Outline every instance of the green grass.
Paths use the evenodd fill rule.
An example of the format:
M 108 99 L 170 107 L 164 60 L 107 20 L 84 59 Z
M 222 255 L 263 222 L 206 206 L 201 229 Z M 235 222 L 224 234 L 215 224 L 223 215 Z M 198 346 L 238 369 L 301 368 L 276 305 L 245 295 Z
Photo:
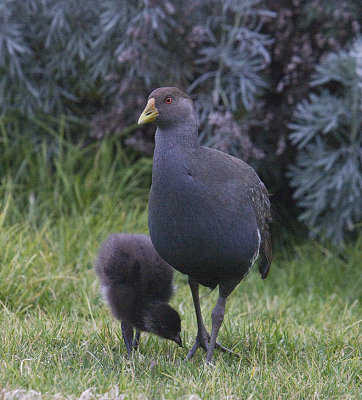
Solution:
M 112 318 L 101 298 L 93 268 L 93 260 L 100 244 L 110 232 L 147 232 L 147 213 L 146 202 L 150 179 L 151 160 L 126 157 L 114 138 L 96 146 L 72 146 L 60 132 L 56 146 L 43 140 L 36 144 L 14 135 L 21 147 L 15 146 L 3 124 L 0 145 L 1 182 L 0 194 L 0 399 L 21 398 L 77 398 L 83 393 L 83 399 L 105 398 L 158 399 L 192 398 L 221 399 L 361 399 L 361 272 L 362 240 L 345 248 L 342 258 L 313 241 L 277 250 L 270 277 L 262 282 L 255 268 L 238 287 L 228 300 L 226 317 L 220 332 L 220 342 L 242 355 L 240 359 L 216 352 L 214 367 L 204 365 L 205 353 L 200 350 L 191 362 L 184 361 L 187 350 L 192 344 L 197 330 L 191 297 L 185 276 L 175 273 L 176 293 L 171 303 L 181 315 L 185 349 L 180 349 L 175 344 L 147 334 L 142 334 L 140 350 L 128 359 L 121 336 L 120 324 Z M 210 315 L 218 294 L 201 289 L 201 302 L 206 324 L 210 327 Z

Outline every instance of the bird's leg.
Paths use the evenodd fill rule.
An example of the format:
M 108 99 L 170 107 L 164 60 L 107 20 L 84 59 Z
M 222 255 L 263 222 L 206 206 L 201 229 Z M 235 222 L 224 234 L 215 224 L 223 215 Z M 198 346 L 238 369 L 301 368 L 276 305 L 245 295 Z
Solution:
M 193 279 L 189 276 L 189 284 L 191 291 L 194 304 L 197 321 L 197 325 L 198 329 L 196 338 L 193 346 L 187 355 L 187 359 L 191 359 L 195 354 L 198 348 L 200 347 L 207 351 L 208 347 L 209 335 L 207 332 L 203 322 L 200 305 L 199 298 L 199 284 Z
M 225 306 L 227 298 L 237 285 L 240 281 L 228 281 L 219 284 L 219 297 L 216 305 L 212 312 L 212 328 L 211 337 L 207 353 L 206 362 L 211 363 L 213 358 L 213 354 L 217 343 L 216 341 L 220 327 L 222 323 L 224 318 Z M 236 354 L 230 351 L 229 352 Z
M 140 339 L 140 331 L 138 330 L 136 330 L 136 333 L 133 341 L 132 344 L 133 349 L 137 350 L 138 348 L 139 343 Z
M 187 356 L 187 359 L 191 359 L 195 354 L 198 348 L 200 347 L 206 351 L 208 351 L 209 346 L 210 336 L 204 325 L 202 316 L 201 311 L 199 299 L 199 286 L 198 282 L 193 279 L 189 277 L 189 284 L 191 291 L 193 299 L 197 321 L 198 330 L 194 345 L 190 350 Z M 220 344 L 217 340 L 214 347 L 225 353 L 227 353 L 238 356 L 238 354 Z
M 123 337 L 127 350 L 129 356 L 130 356 L 133 348 L 132 345 L 133 336 L 134 334 L 132 325 L 124 321 L 122 321 L 121 324 L 122 333 Z
M 213 357 L 213 353 L 215 348 L 217 336 L 221 325 L 223 321 L 226 301 L 226 298 L 219 296 L 217 303 L 211 314 L 212 320 L 212 330 L 211 337 L 207 353 L 206 362 L 209 363 L 212 361 Z

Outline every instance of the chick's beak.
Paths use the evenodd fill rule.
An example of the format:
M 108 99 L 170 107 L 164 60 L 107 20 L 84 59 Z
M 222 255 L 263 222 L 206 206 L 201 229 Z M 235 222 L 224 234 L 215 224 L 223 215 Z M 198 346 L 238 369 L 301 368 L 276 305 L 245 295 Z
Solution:
M 180 347 L 184 347 L 183 346 L 181 338 L 180 333 L 176 334 L 178 335 L 172 340 L 179 345 Z
M 155 100 L 154 98 L 150 98 L 147 103 L 146 107 L 139 118 L 138 123 L 138 125 L 140 125 L 148 123 L 155 121 L 159 113 L 155 105 Z

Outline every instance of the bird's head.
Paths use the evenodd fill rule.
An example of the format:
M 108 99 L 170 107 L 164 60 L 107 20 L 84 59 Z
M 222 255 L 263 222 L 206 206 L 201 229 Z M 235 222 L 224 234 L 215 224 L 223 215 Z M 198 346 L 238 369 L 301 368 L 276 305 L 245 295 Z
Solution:
M 149 96 L 147 105 L 139 118 L 138 123 L 140 125 L 153 122 L 158 126 L 168 126 L 183 123 L 195 117 L 194 107 L 191 98 L 179 89 L 175 87 L 162 87 L 154 90 Z
M 169 340 L 176 342 L 182 348 L 182 343 L 180 334 L 181 330 L 181 320 L 179 314 L 170 306 L 166 303 L 156 302 L 150 305 L 145 312 L 143 320 L 145 327 L 147 331 Z

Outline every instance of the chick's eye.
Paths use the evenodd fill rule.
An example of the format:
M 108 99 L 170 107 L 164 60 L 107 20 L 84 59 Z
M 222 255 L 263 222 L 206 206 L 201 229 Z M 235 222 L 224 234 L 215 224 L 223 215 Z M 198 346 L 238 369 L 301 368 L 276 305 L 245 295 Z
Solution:
M 173 100 L 172 97 L 166 97 L 165 102 L 167 104 L 171 104 Z

